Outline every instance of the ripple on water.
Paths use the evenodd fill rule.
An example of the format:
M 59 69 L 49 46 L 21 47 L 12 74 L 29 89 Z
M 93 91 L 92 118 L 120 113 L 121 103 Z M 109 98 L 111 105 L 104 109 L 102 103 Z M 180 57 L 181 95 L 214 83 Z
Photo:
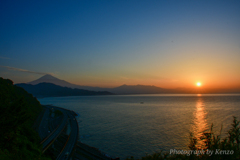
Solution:
M 43 104 L 49 104 L 73 110 L 80 114 L 80 115 L 77 119 L 79 123 L 80 137 L 82 142 L 94 147 L 98 148 L 102 151 L 110 155 L 122 158 L 126 158 L 128 156 L 140 157 L 145 155 L 145 153 L 152 153 L 161 149 L 167 151 L 174 148 L 179 149 L 186 149 L 189 141 L 189 132 L 193 132 L 195 136 L 200 137 L 200 133 L 209 128 L 213 122 L 214 126 L 214 130 L 219 131 L 222 123 L 223 125 L 223 133 L 225 133 L 229 128 L 233 115 L 240 118 L 240 95 L 236 96 L 222 95 L 204 95 L 200 96 L 194 95 L 179 95 L 169 96 L 153 95 L 155 96 L 148 95 L 144 96 L 108 96 L 70 97 L 48 98 L 38 99 Z M 145 102 L 142 104 L 139 102 Z

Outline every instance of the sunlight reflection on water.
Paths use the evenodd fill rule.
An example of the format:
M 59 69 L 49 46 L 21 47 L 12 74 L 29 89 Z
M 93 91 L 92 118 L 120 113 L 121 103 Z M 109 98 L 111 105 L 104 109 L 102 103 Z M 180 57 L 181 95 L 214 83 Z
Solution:
M 196 137 L 199 143 L 197 145 L 198 148 L 202 148 L 203 144 L 204 146 L 204 142 L 205 141 L 201 140 L 201 137 L 202 133 L 208 129 L 208 126 L 206 118 L 207 113 L 206 113 L 205 109 L 205 105 L 203 100 L 200 95 L 199 98 L 196 104 L 196 109 L 193 114 L 194 114 L 194 118 L 193 131 L 193 136 Z
M 106 96 L 66 97 L 55 97 L 40 99 L 41 104 L 52 104 L 61 107 L 73 110 L 80 114 L 78 118 L 81 141 L 91 146 L 95 147 L 109 155 L 120 157 L 122 159 L 131 156 L 138 158 L 142 157 L 147 153 L 151 154 L 159 150 L 169 151 L 171 149 L 188 149 L 189 139 L 189 132 L 192 132 L 199 140 L 202 132 L 210 128 L 209 125 L 214 124 L 214 128 L 218 133 L 223 123 L 223 134 L 224 136 L 232 121 L 232 115 L 240 117 L 240 95 L 223 95 L 189 94 L 187 95 L 183 94 L 181 95 L 156 95 Z M 202 141 L 198 146 L 203 144 Z

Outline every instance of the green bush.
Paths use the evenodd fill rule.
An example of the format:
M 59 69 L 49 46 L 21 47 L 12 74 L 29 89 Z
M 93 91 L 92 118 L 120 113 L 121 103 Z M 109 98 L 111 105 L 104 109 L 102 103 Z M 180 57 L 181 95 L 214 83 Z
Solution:
M 23 89 L 14 85 L 12 81 L 7 79 L 0 78 L 0 138 L 0 159 L 6 160 L 19 159 L 29 160 L 36 159 L 48 159 L 43 156 L 41 147 L 39 144 L 40 138 L 37 132 L 33 130 L 32 126 L 38 115 L 41 111 L 42 107 L 38 101 L 32 95 L 28 93 Z
M 221 129 L 219 135 L 216 135 L 213 131 L 213 124 L 211 127 L 209 131 L 203 132 L 201 136 L 201 140 L 203 141 L 203 145 L 199 147 L 197 144 L 199 143 L 196 137 L 195 138 L 191 132 L 190 135 L 190 141 L 188 146 L 189 150 L 188 150 L 190 154 L 186 154 L 186 152 L 183 154 L 170 154 L 169 152 L 165 152 L 161 151 L 157 153 L 155 153 L 151 155 L 145 155 L 147 156 L 141 158 L 141 160 L 176 160 L 174 159 L 183 160 L 235 160 L 240 159 L 240 127 L 239 125 L 240 121 L 238 121 L 236 117 L 233 117 L 233 121 L 230 129 L 227 133 L 227 137 L 223 139 L 221 139 Z M 126 159 L 127 160 L 134 160 L 134 156 Z M 211 155 L 209 151 L 213 151 Z M 193 153 L 199 153 L 198 155 Z

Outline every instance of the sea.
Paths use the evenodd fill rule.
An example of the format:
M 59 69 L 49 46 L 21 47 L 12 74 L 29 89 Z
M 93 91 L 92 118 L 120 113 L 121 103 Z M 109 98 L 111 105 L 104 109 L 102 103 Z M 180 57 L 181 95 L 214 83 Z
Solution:
M 240 94 L 151 94 L 147 95 L 123 95 L 101 96 L 79 96 L 61 97 L 39 98 L 40 103 L 44 105 L 52 105 L 72 110 L 80 114 L 77 118 L 79 126 L 79 139 L 81 142 L 96 148 L 110 156 L 115 157 L 120 157 L 121 160 L 131 156 L 137 158 L 160 151 L 170 151 L 170 149 L 188 149 L 188 145 L 190 140 L 190 132 L 199 140 L 202 132 L 209 130 L 212 125 L 216 135 L 221 134 L 222 139 L 227 136 L 227 132 L 230 128 L 234 116 L 240 120 Z

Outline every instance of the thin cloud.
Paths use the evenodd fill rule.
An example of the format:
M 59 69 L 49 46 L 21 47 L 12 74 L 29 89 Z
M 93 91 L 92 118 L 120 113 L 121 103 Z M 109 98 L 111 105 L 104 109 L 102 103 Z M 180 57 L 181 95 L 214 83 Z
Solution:
M 5 68 L 9 70 L 12 70 L 21 72 L 25 72 L 30 73 L 43 75 L 47 74 L 54 75 L 52 73 L 40 72 L 31 71 L 23 69 L 17 68 L 6 66 L 0 66 L 0 67 Z
M 0 59 L 11 59 L 7 57 L 1 57 L 0 55 Z

